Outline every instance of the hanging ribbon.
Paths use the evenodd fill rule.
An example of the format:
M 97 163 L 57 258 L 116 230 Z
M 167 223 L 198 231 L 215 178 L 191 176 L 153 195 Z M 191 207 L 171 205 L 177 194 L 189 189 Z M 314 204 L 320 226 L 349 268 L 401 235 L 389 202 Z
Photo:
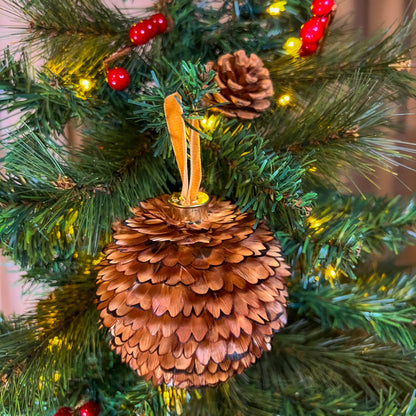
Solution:
M 190 156 L 190 176 L 188 174 L 187 134 L 184 120 L 182 117 L 183 110 L 181 104 L 181 97 L 177 92 L 165 98 L 164 103 L 164 110 L 172 145 L 180 173 L 182 184 L 181 198 L 184 205 L 191 205 L 198 199 L 198 193 L 202 177 L 201 161 L 200 154 L 200 140 L 198 132 L 196 130 L 197 124 L 197 120 L 190 120 L 189 136 Z

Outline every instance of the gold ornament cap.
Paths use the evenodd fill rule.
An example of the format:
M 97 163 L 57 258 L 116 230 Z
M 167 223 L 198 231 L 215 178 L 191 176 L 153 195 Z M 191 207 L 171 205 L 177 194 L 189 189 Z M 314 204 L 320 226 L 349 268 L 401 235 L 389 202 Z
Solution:
M 188 222 L 196 222 L 204 220 L 208 217 L 208 205 L 210 198 L 206 193 L 202 192 L 198 192 L 195 200 L 191 202 L 191 205 L 186 205 L 184 202 L 180 192 L 175 192 L 169 197 L 168 201 L 170 205 L 170 210 L 172 218 L 179 221 Z

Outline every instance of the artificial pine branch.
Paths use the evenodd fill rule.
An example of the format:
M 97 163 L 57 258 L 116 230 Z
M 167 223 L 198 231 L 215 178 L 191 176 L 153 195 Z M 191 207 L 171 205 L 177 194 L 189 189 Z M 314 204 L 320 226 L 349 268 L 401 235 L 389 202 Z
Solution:
M 281 220 L 280 225 L 284 228 L 297 225 L 297 219 L 308 214 L 308 208 L 315 195 L 314 193 L 304 194 L 301 185 L 302 177 L 305 171 L 303 167 L 292 160 L 290 153 L 279 157 L 276 153 L 267 148 L 261 137 L 244 128 L 238 127 L 233 123 L 223 125 L 214 131 L 212 135 L 212 141 L 207 142 L 208 151 L 206 155 L 207 175 L 207 183 L 215 184 L 215 187 L 207 187 L 207 191 L 235 200 L 242 210 L 251 209 L 259 220 L 270 213 L 269 218 L 272 223 Z M 223 173 L 219 175 L 222 169 Z
M 102 167 L 106 177 L 99 177 L 96 171 L 93 182 L 89 178 L 89 172 L 80 170 L 73 160 L 68 160 L 69 152 L 65 148 L 51 144 L 47 145 L 36 133 L 30 132 L 22 139 L 13 141 L 5 145 L 8 151 L 4 165 L 6 169 L 1 192 L 3 207 L 0 217 L 0 238 L 5 245 L 5 250 L 23 266 L 42 263 L 46 265 L 51 262 L 64 251 L 77 249 L 76 242 L 82 250 L 86 245 L 90 253 L 97 254 L 104 240 L 108 242 L 112 224 L 116 217 L 123 217 L 127 215 L 132 204 L 152 196 L 157 189 L 161 192 L 166 189 L 167 175 L 160 164 L 159 175 L 149 170 L 148 163 L 156 167 L 157 161 L 150 157 L 150 161 L 144 156 L 133 161 L 127 170 L 125 164 L 115 166 L 120 170 L 111 171 L 103 162 Z M 95 169 L 101 166 L 95 161 Z
M 415 222 L 416 208 L 413 195 L 409 197 L 397 196 L 393 198 L 370 196 L 364 198 L 360 196 L 337 196 L 323 193 L 319 208 L 315 209 L 309 222 L 311 228 L 315 230 L 314 235 L 321 242 L 329 241 L 334 230 L 345 230 L 338 238 L 338 242 L 347 241 L 354 232 L 356 237 L 350 238 L 350 242 L 359 243 L 359 255 L 366 253 L 371 255 L 375 252 L 381 252 L 385 247 L 397 254 L 404 245 L 414 243 L 414 235 L 413 231 Z M 330 210 L 333 210 L 333 215 L 328 215 Z M 354 252 L 354 243 L 350 247 Z
M 70 380 L 82 379 L 82 377 L 97 378 L 105 368 L 106 352 L 101 349 L 106 343 L 104 333 L 97 328 L 97 313 L 93 303 L 95 286 L 92 271 L 94 266 L 90 262 L 86 262 L 71 276 L 69 272 L 62 276 L 63 271 L 52 273 L 52 278 L 56 279 L 56 287 L 49 295 L 38 302 L 35 311 L 20 318 L 24 329 L 15 328 L 1 334 L 2 357 L 0 371 L 6 375 L 6 387 L 1 393 L 2 402 L 10 412 L 17 412 L 22 403 L 31 411 L 41 411 L 56 403 L 56 391 L 68 389 Z M 13 356 L 4 352 L 14 350 Z
M 279 57 L 270 65 L 270 73 L 275 79 L 277 85 L 282 84 L 287 88 L 292 88 L 298 92 L 305 91 L 308 96 L 310 89 L 323 82 L 336 81 L 341 77 L 345 79 L 354 78 L 357 70 L 371 78 L 373 82 L 382 81 L 386 89 L 392 93 L 391 98 L 396 99 L 400 97 L 413 97 L 416 92 L 412 81 L 415 77 L 406 70 L 406 65 L 402 66 L 411 56 L 412 48 L 409 44 L 409 40 L 414 34 L 414 20 L 416 16 L 401 20 L 394 30 L 390 28 L 378 32 L 365 40 L 355 34 L 340 28 L 331 33 L 325 44 L 325 53 L 316 58 L 311 59 L 297 60 L 287 56 Z M 340 50 L 337 46 L 340 42 L 344 45 Z
M 413 291 L 415 280 L 414 276 L 398 275 L 393 278 L 383 275 L 381 276 L 373 276 L 369 279 L 360 279 L 354 284 L 343 284 L 336 288 L 326 287 L 307 291 L 294 289 L 292 293 L 292 307 L 297 309 L 297 313 L 301 316 L 308 316 L 311 312 L 319 318 L 323 328 L 354 329 L 364 329 L 370 334 L 378 336 L 385 343 L 393 342 L 398 344 L 408 351 L 412 351 L 415 345 L 416 333 L 414 326 L 415 302 Z
M 306 218 L 306 224 L 305 231 L 293 234 L 291 238 L 281 232 L 277 233 L 279 239 L 282 243 L 286 253 L 296 271 L 295 280 L 301 279 L 306 288 L 315 286 L 317 282 L 329 281 L 331 285 L 346 278 L 356 279 L 358 266 L 372 259 L 374 255 L 388 249 L 396 253 L 407 244 L 414 244 L 414 228 L 416 213 L 413 197 L 405 198 L 398 196 L 392 199 L 381 197 L 370 196 L 365 198 L 358 196 L 347 197 L 331 194 L 326 197 L 321 193 L 322 199 L 318 200 L 310 216 Z
M 3 144 L 2 173 L 0 179 L 0 239 L 3 249 L 28 270 L 22 279 L 33 291 L 40 283 L 49 295 L 41 298 L 30 314 L 17 319 L 0 321 L 0 384 L 1 412 L 7 415 L 50 415 L 60 406 L 73 406 L 87 394 L 102 403 L 104 414 L 178 415 L 181 408 L 166 402 L 165 394 L 140 380 L 110 352 L 104 332 L 99 329 L 94 304 L 94 263 L 111 237 L 111 222 L 129 217 L 129 209 L 146 198 L 178 189 L 179 179 L 168 142 L 162 100 L 177 89 L 183 97 L 185 118 L 201 120 L 202 157 L 205 165 L 204 187 L 212 194 L 233 200 L 242 210 L 251 210 L 259 221 L 265 217 L 282 244 L 293 272 L 288 283 L 291 292 L 290 325 L 274 338 L 272 351 L 244 374 L 224 386 L 186 395 L 183 415 L 309 415 L 388 416 L 414 412 L 414 316 L 413 275 L 409 272 L 364 273 L 368 263 L 388 249 L 397 254 L 405 244 L 413 241 L 416 212 L 413 200 L 351 197 L 339 195 L 340 174 L 347 167 L 370 179 L 376 166 L 387 165 L 387 171 L 409 158 L 403 152 L 415 153 L 409 144 L 384 139 L 393 126 L 390 109 L 398 97 L 415 97 L 414 77 L 397 69 L 397 64 L 408 58 L 407 36 L 412 32 L 412 21 L 403 22 L 391 35 L 380 34 L 367 41 L 358 41 L 331 29 L 322 55 L 308 58 L 291 58 L 281 49 L 288 36 L 298 36 L 300 25 L 310 17 L 308 0 L 288 0 L 285 11 L 278 19 L 267 16 L 268 0 L 224 1 L 219 6 L 210 1 L 175 0 L 166 5 L 174 23 L 172 30 L 118 60 L 131 72 L 130 88 L 122 92 L 108 90 L 101 61 L 128 43 L 127 28 L 144 14 L 131 18 L 94 0 L 71 1 L 7 0 L 4 7 L 13 15 L 22 17 L 28 30 L 23 39 L 46 59 L 44 67 L 35 74 L 26 57 L 7 53 L 0 69 L 1 108 L 12 112 L 21 111 L 22 117 Z M 214 117 L 214 128 L 204 129 L 202 123 L 211 113 L 200 105 L 202 93 L 216 90 L 202 66 L 208 61 L 240 49 L 258 53 L 273 76 L 276 101 L 286 91 L 295 99 L 293 106 L 281 107 L 277 104 L 253 123 Z M 84 142 L 74 149 L 61 137 L 66 123 L 71 120 L 78 125 Z M 91 92 L 81 92 L 77 83 L 84 77 L 95 77 Z
M 39 56 L 45 56 L 45 51 L 49 58 L 49 64 L 53 73 L 57 75 L 64 71 L 70 74 L 77 72 L 82 73 L 85 77 L 97 75 L 98 71 L 102 71 L 102 61 L 110 54 L 119 48 L 125 41 L 125 34 L 133 22 L 131 18 L 127 19 L 119 10 L 112 10 L 99 1 L 94 0 L 77 2 L 65 1 L 56 2 L 48 0 L 44 1 L 8 0 L 3 7 L 5 11 L 19 16 L 27 24 L 22 41 L 25 45 L 29 44 Z
M 300 321 L 289 327 L 280 336 L 274 339 L 273 349 L 253 370 L 253 376 L 257 382 L 262 383 L 263 388 L 268 390 L 274 385 L 276 389 L 283 390 L 286 386 L 302 384 L 312 391 L 323 383 L 329 388 L 338 388 L 344 392 L 363 392 L 368 400 L 377 400 L 379 391 L 387 393 L 390 385 L 395 385 L 397 389 L 405 394 L 413 390 L 414 367 L 410 364 L 414 359 L 414 351 L 404 353 L 400 346 L 378 342 L 372 337 L 364 334 L 360 331 L 351 331 L 323 330 L 315 326 L 312 322 Z
M 361 416 L 368 415 L 385 415 L 388 408 L 398 414 L 402 407 L 399 403 L 408 401 L 409 397 L 404 398 L 386 388 L 388 382 L 397 377 L 396 383 L 402 387 L 406 385 L 411 390 L 413 376 L 409 364 L 413 359 L 413 354 L 403 355 L 399 347 L 393 354 L 389 348 L 375 342 L 372 338 L 368 338 L 353 332 L 341 334 L 336 332 L 332 334 L 317 329 L 313 324 L 304 322 L 288 328 L 274 342 L 273 351 L 248 372 L 215 391 L 202 392 L 202 400 L 191 399 L 185 414 L 192 415 L 245 415 L 260 414 L 264 416 L 273 416 L 278 408 L 282 414 L 299 415 L 332 415 L 340 414 Z M 386 362 L 390 368 L 386 373 L 383 369 Z M 331 383 L 324 382 L 330 377 Z
M 39 74 L 36 81 L 25 52 L 18 60 L 7 48 L 4 53 L 4 58 L 1 63 L 0 77 L 1 99 L 1 108 L 8 112 L 20 111 L 24 113 L 22 121 L 28 125 L 41 129 L 46 135 L 54 132 L 63 133 L 64 126 L 72 117 L 83 119 L 91 115 L 91 111 L 83 99 L 77 97 L 78 93 L 72 86 L 65 85 L 66 81 L 47 70 Z M 20 134 L 18 128 L 15 134 Z
M 318 87 L 318 93 L 311 95 L 304 103 L 301 97 L 297 97 L 295 109 L 277 109 L 278 122 L 267 124 L 260 129 L 261 133 L 270 140 L 277 151 L 290 151 L 295 157 L 309 155 L 314 174 L 305 178 L 309 186 L 315 187 L 329 180 L 335 185 L 341 185 L 340 172 L 345 173 L 352 170 L 371 180 L 377 166 L 391 172 L 396 164 L 394 158 L 403 158 L 405 163 L 415 151 L 411 144 L 405 145 L 386 138 L 381 129 L 386 126 L 386 119 L 393 110 L 389 101 L 392 91 L 384 89 L 381 80 L 375 81 L 368 76 L 357 71 L 354 77 L 345 80 L 339 79 L 333 83 L 327 83 Z

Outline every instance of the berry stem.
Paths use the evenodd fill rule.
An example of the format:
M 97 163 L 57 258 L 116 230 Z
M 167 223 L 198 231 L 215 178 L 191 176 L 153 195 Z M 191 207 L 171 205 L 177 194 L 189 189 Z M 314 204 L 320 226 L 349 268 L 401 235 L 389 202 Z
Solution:
M 136 45 L 129 45 L 125 47 L 121 49 L 120 49 L 112 54 L 102 62 L 107 69 L 107 64 L 108 64 L 116 60 L 129 54 L 131 51 L 135 46 Z

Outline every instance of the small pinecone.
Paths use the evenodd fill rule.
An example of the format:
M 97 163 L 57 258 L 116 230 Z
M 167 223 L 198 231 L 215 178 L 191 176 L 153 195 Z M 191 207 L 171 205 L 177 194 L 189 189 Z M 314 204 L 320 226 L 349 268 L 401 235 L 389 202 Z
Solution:
M 257 117 L 270 106 L 269 98 L 273 96 L 273 87 L 268 70 L 263 66 L 263 62 L 257 55 L 252 54 L 248 58 L 244 50 L 240 50 L 232 54 L 227 54 L 220 56 L 217 63 L 209 62 L 206 65 L 207 70 L 215 70 L 217 74 L 214 79 L 220 89 L 220 93 L 205 95 L 203 101 L 208 106 L 219 105 L 213 109 L 220 112 L 229 117 L 250 120 Z
M 206 386 L 213 386 L 244 370 L 261 356 L 262 352 L 270 349 L 271 338 L 286 322 L 286 290 L 284 277 L 290 274 L 281 254 L 281 247 L 264 224 L 253 230 L 254 219 L 248 213 L 240 213 L 236 207 L 226 201 L 211 200 L 208 207 L 208 217 L 200 222 L 181 222 L 171 217 L 168 196 L 164 195 L 141 203 L 139 207 L 133 209 L 134 217 L 115 225 L 114 243 L 105 249 L 106 257 L 101 264 L 97 280 L 98 307 L 103 324 L 110 330 L 111 346 L 132 369 L 155 384 L 167 384 L 182 388 Z

